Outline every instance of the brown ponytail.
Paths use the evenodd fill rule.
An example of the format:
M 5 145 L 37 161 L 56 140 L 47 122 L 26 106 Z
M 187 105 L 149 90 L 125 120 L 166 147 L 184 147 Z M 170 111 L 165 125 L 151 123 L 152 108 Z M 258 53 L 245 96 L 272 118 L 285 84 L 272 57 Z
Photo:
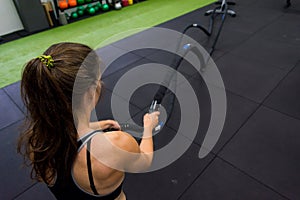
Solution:
M 50 46 L 43 55 L 50 55 L 53 60 L 53 67 L 47 67 L 45 63 L 39 58 L 33 59 L 26 64 L 23 71 L 21 83 L 21 95 L 27 110 L 27 115 L 25 125 L 25 130 L 21 133 L 18 144 L 18 152 L 24 156 L 26 163 L 32 166 L 32 170 L 31 177 L 38 180 L 42 180 L 49 185 L 56 175 L 64 176 L 68 176 L 77 152 L 77 132 L 73 117 L 74 104 L 72 105 L 72 98 L 74 94 L 78 96 L 83 95 L 89 86 L 99 79 L 99 68 L 100 62 L 95 52 L 90 48 L 84 45 L 75 43 L 61 43 Z M 79 89 L 73 89 L 75 81 L 83 83 Z

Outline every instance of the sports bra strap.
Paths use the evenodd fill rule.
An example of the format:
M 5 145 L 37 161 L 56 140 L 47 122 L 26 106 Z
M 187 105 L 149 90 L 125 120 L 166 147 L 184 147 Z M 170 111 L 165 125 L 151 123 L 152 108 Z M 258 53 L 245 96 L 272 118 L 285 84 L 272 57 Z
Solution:
M 87 161 L 88 173 L 90 184 L 90 186 L 95 195 L 99 195 L 94 184 L 94 182 L 92 172 L 91 159 L 90 155 L 91 145 L 91 140 L 92 139 L 88 140 L 87 145 L 86 157 Z
M 94 194 L 95 195 L 99 195 L 99 194 L 96 189 L 94 181 L 92 172 L 91 155 L 90 150 L 91 152 L 91 140 L 94 135 L 99 132 L 103 132 L 101 130 L 97 130 L 87 134 L 78 140 L 78 152 L 80 151 L 85 144 L 87 144 L 86 158 L 87 160 L 88 175 L 90 184 L 90 186 Z M 107 195 L 103 196 L 100 195 L 99 199 L 104 200 L 113 200 L 117 198 L 120 194 L 122 192 L 123 182 L 113 191 L 113 192 Z
M 87 142 L 88 141 L 97 133 L 99 132 L 102 133 L 104 132 L 100 130 L 96 130 L 94 131 L 93 131 L 85 135 L 77 140 L 78 147 L 77 151 L 79 152 Z

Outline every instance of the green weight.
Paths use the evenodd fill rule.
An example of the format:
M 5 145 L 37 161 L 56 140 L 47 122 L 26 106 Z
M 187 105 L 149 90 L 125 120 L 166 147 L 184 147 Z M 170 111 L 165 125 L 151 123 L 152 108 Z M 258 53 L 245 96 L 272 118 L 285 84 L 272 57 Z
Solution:
M 92 4 L 88 4 L 86 8 L 86 10 L 88 10 L 94 6 Z
M 83 16 L 84 15 L 84 11 L 85 7 L 83 6 L 78 6 L 76 10 L 76 11 L 79 16 Z
M 90 8 L 94 7 L 92 6 L 94 5 L 88 4 L 85 8 L 84 12 L 85 11 L 88 15 L 89 13 Z
M 97 5 L 100 10 L 102 6 L 102 5 L 99 1 L 96 5 L 96 7 Z
M 96 12 L 99 11 L 100 7 L 99 9 L 98 5 L 94 5 L 94 8 Z
M 86 2 L 83 0 L 77 0 L 77 3 L 80 5 L 84 4 Z
M 94 7 L 93 7 L 89 9 L 88 12 L 90 15 L 91 15 L 95 14 L 96 10 L 95 11 Z
M 77 12 L 79 10 L 84 10 L 86 8 L 83 6 L 78 6 L 77 8 Z
M 84 10 L 79 9 L 78 8 L 77 13 L 79 16 L 83 16 L 84 14 Z
M 74 19 L 78 18 L 78 16 L 77 12 L 72 12 L 71 15 L 72 18 Z
M 109 10 L 109 5 L 107 4 L 103 4 L 102 6 L 102 10 L 105 11 Z

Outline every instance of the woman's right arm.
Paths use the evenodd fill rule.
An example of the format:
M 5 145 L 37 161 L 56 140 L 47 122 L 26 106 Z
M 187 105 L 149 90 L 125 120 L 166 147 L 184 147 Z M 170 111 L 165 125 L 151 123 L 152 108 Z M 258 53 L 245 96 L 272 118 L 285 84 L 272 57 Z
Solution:
M 147 167 L 150 167 L 151 164 L 153 159 L 153 149 L 154 151 L 153 144 L 153 140 L 152 133 L 153 129 L 157 126 L 158 122 L 158 117 L 160 113 L 158 112 L 154 112 L 150 114 L 148 114 L 148 113 L 144 115 L 144 130 L 143 137 L 142 139 L 139 147 L 143 157 L 144 157 L 146 164 Z
M 144 130 L 143 137 L 139 146 L 136 141 L 131 135 L 125 132 L 119 131 L 110 132 L 105 134 L 105 139 L 99 135 L 94 137 L 99 137 L 99 139 L 94 138 L 98 141 L 97 147 L 103 147 L 101 148 L 95 148 L 94 150 L 96 154 L 102 163 L 110 167 L 120 171 L 133 172 L 141 172 L 147 170 L 151 165 L 153 157 L 153 144 L 152 133 L 153 129 L 157 126 L 158 120 L 159 112 L 152 112 L 154 113 L 144 115 Z
M 124 171 L 131 172 L 141 172 L 147 170 L 151 165 L 153 158 L 153 140 L 152 133 L 153 129 L 157 126 L 158 122 L 158 117 L 160 113 L 158 112 L 154 112 L 150 114 L 149 113 L 145 114 L 143 119 L 144 125 L 144 130 L 142 139 L 140 145 L 138 145 L 135 139 L 130 135 L 126 133 L 125 132 L 126 137 L 123 137 L 125 141 L 119 141 L 123 144 L 120 144 L 125 151 L 130 152 L 135 154 L 135 156 L 127 156 L 129 157 L 124 156 L 122 159 L 123 161 Z

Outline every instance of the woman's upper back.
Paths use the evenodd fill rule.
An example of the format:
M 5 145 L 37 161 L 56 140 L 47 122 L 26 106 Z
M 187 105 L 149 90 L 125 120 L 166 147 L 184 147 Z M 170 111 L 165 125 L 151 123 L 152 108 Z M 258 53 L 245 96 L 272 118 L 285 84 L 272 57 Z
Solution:
M 74 162 L 70 177 L 64 186 L 58 176 L 54 186 L 50 187 L 51 190 L 58 199 L 72 198 L 73 197 L 77 199 L 101 199 L 105 200 L 114 199 L 120 195 L 122 191 L 122 183 L 124 179 L 124 172 L 112 168 L 102 163 L 101 160 L 104 161 L 111 160 L 111 157 L 114 157 L 109 146 L 119 139 L 124 137 L 123 133 L 103 133 L 98 131 L 87 134 L 79 140 L 79 144 L 78 154 Z M 96 196 L 91 185 L 91 178 L 96 191 Z M 105 141 L 110 143 L 110 145 L 103 145 Z M 87 162 L 88 158 L 90 158 L 90 167 Z M 86 147 L 88 142 L 90 142 L 90 148 Z M 118 163 L 118 154 L 115 159 Z M 100 156 L 98 152 L 102 152 Z M 91 172 L 89 175 L 89 169 Z
M 104 161 L 106 156 L 110 157 L 112 156 L 108 149 L 104 147 L 101 148 L 98 144 L 99 144 L 99 140 L 103 140 L 104 136 L 102 132 L 99 132 L 90 139 L 91 143 L 90 149 L 88 150 L 86 145 L 84 143 L 78 154 L 74 163 L 72 172 L 74 180 L 78 185 L 82 189 L 92 194 L 94 194 L 90 186 L 90 182 L 88 174 L 87 157 L 87 151 L 90 152 L 91 166 L 92 173 L 95 186 L 99 194 L 103 195 L 104 194 L 109 194 L 121 184 L 124 178 L 124 172 L 111 168 L 103 164 L 99 158 L 100 157 L 96 155 L 96 151 L 102 151 L 103 155 L 107 155 L 103 158 Z

